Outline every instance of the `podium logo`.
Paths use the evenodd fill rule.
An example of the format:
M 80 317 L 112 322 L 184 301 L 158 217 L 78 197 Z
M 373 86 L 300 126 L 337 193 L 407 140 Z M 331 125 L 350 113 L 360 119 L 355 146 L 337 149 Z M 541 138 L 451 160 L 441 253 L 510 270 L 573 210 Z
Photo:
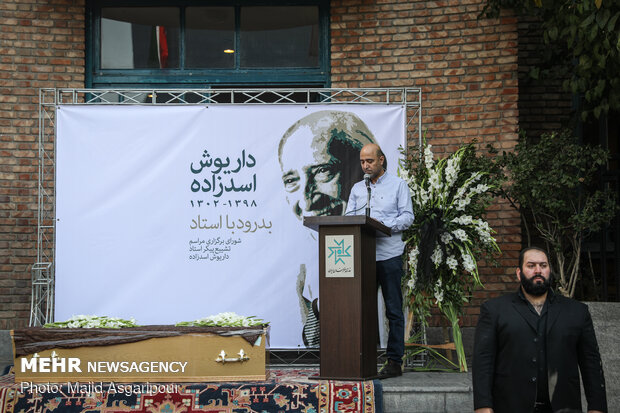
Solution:
M 80 365 L 81 362 L 79 358 L 70 358 L 58 357 L 54 351 L 50 357 L 40 357 L 36 352 L 31 359 L 23 358 L 21 360 L 21 372 L 23 373 L 27 372 L 36 373 L 49 373 L 82 372 Z
M 327 235 L 325 238 L 325 277 L 354 277 L 354 239 L 353 235 L 347 235 L 335 236 Z
M 336 265 L 340 263 L 344 265 L 346 264 L 343 258 L 347 258 L 351 256 L 350 250 L 352 245 L 350 244 L 345 244 L 345 239 L 337 240 L 334 237 L 332 246 L 328 246 L 330 253 L 327 259 L 333 258 L 334 261 L 333 264 Z

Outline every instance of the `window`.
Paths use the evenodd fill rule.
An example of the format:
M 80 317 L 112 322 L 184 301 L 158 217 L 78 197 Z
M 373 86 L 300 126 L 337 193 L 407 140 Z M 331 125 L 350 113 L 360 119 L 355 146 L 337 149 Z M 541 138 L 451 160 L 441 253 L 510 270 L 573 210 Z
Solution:
M 89 3 L 89 16 L 88 35 L 90 39 L 87 57 L 87 85 L 93 87 L 145 86 L 178 88 L 201 87 L 259 86 L 290 85 L 323 87 L 328 85 L 328 28 L 327 3 L 307 0 L 285 6 L 253 2 L 243 3 L 220 3 L 195 1 L 163 3 L 159 2 L 150 4 L 98 0 Z

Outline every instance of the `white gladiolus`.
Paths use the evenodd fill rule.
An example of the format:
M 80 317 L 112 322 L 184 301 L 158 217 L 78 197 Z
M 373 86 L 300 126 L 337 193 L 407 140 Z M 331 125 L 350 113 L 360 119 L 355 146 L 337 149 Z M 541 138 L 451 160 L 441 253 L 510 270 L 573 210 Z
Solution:
M 459 163 L 460 159 L 451 158 L 447 161 L 447 165 L 445 170 L 446 182 L 446 189 L 449 189 L 455 182 L 457 178 L 460 167 Z
M 415 269 L 417 266 L 418 257 L 419 253 L 418 247 L 416 246 L 409 252 L 408 263 L 410 268 Z
M 403 180 L 408 181 L 409 181 L 410 178 L 409 171 L 405 168 L 398 167 L 398 176 L 402 178 Z
M 476 220 L 476 223 L 475 221 L 477 231 L 481 232 L 485 232 L 490 233 L 491 229 L 489 225 L 486 221 L 482 220 Z
M 431 256 L 431 261 L 436 265 L 434 266 L 439 266 L 441 263 L 443 258 L 443 254 L 441 248 L 437 245 L 434 250 L 432 255 Z
M 448 232 L 444 232 L 440 237 L 442 242 L 446 245 L 448 245 L 453 239 L 452 235 Z
M 456 269 L 458 265 L 458 261 L 454 258 L 455 257 L 451 255 L 446 259 L 446 263 L 451 270 L 456 270 Z
M 487 222 L 483 220 L 478 220 L 474 223 L 476 224 L 475 228 L 481 240 L 486 244 L 490 244 L 496 241 L 491 235 L 492 230 Z
M 438 172 L 434 170 L 433 170 L 431 171 L 430 172 L 429 180 L 431 191 L 432 191 L 436 193 L 440 191 L 441 185 L 441 178 Z
M 468 215 L 462 215 L 462 216 L 452 219 L 452 221 L 450 222 L 456 223 L 460 225 L 468 225 L 472 223 L 473 221 L 472 217 Z
M 463 266 L 466 271 L 472 274 L 475 270 L 475 263 L 472 258 L 469 254 L 463 253 L 462 256 Z
M 472 191 L 472 193 L 479 194 L 486 192 L 489 188 L 489 186 L 485 184 L 478 184 Z
M 427 191 L 421 188 L 419 190 L 415 192 L 416 198 L 416 204 L 421 208 L 425 206 L 428 202 L 430 198 L 430 197 Z
M 483 176 L 481 172 L 475 172 L 463 185 L 463 186 L 458 189 L 456 194 L 455 197 L 456 200 L 461 199 L 465 196 L 466 190 Z M 470 197 L 475 190 L 475 189 L 471 191 L 470 192 L 467 197 Z
M 434 292 L 435 299 L 436 299 L 438 303 L 444 302 L 443 301 L 444 295 L 442 285 L 441 278 L 439 278 L 437 284 L 435 285 Z
M 452 233 L 457 239 L 463 242 L 467 242 L 468 241 L 468 237 L 466 232 L 462 229 L 456 229 L 458 230 L 454 230 Z
M 426 167 L 427 168 L 431 168 L 433 165 L 433 154 L 431 150 L 432 145 L 427 145 L 424 151 L 424 160 Z
M 470 178 L 469 182 L 469 186 L 470 185 L 474 183 L 480 179 L 483 175 L 481 172 L 474 172 Z

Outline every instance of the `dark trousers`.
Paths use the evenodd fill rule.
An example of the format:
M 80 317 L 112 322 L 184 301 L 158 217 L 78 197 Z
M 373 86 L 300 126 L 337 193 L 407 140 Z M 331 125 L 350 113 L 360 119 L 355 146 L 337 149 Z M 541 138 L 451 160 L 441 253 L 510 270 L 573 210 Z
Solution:
M 389 331 L 387 347 L 387 355 L 388 359 L 401 364 L 404 353 L 404 325 L 403 302 L 401 286 L 401 280 L 403 272 L 403 264 L 401 255 L 384 261 L 376 261 L 376 272 L 377 282 L 381 287 L 386 309 L 386 314 L 389 324 Z

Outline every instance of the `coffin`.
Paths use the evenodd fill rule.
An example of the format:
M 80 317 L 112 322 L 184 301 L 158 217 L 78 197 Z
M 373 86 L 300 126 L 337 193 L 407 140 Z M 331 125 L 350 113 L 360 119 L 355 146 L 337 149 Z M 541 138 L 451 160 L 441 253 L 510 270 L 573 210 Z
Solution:
M 13 339 L 15 382 L 29 381 L 34 383 L 76 381 L 163 382 L 240 381 L 266 379 L 266 346 L 268 327 L 201 327 L 146 326 L 133 328 L 113 329 L 69 329 L 27 328 L 10 331 Z

